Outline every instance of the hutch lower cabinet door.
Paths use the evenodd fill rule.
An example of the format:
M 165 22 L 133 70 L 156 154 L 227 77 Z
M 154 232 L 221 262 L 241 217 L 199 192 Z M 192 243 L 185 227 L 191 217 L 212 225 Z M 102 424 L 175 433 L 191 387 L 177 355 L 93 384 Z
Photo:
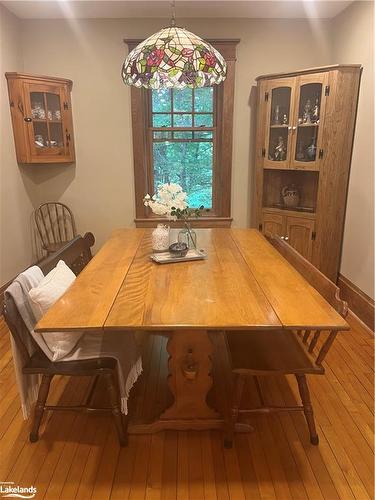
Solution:
M 336 65 L 280 74 L 258 76 L 258 103 L 256 149 L 256 199 L 258 227 L 265 233 L 275 233 L 288 240 L 291 245 L 332 280 L 336 281 L 339 270 L 350 165 L 361 71 L 361 65 Z
M 24 164 L 70 163 L 75 160 L 70 92 L 72 87 L 72 81 L 53 77 L 41 77 L 33 75 L 16 73 L 6 73 L 8 84 L 9 97 L 16 152 L 18 162 Z
M 289 215 L 286 219 L 286 232 L 288 241 L 290 245 L 294 247 L 297 251 L 307 259 L 311 261 L 312 255 L 312 247 L 315 235 L 314 229 L 315 225 L 315 221 L 313 220 L 300 217 L 289 217 Z
M 264 210 L 262 221 L 260 227 L 265 234 L 275 234 L 286 240 L 291 245 L 302 255 L 307 259 L 311 261 L 312 253 L 312 247 L 315 236 L 315 222 L 314 218 L 300 216 L 297 212 L 297 216 L 283 215 L 270 211 Z
M 285 227 L 286 218 L 282 215 L 273 212 L 263 211 L 263 222 L 260 228 L 264 230 L 262 231 L 267 234 L 268 233 L 275 234 L 282 237 L 285 237 L 286 228 Z

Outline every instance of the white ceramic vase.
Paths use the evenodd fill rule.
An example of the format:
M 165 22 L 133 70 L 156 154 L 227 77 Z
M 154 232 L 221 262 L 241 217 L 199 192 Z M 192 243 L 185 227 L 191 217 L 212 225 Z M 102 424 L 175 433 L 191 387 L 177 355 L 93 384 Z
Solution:
M 152 231 L 152 247 L 154 252 L 161 252 L 169 250 L 170 234 L 170 227 L 163 224 L 158 224 L 156 228 Z

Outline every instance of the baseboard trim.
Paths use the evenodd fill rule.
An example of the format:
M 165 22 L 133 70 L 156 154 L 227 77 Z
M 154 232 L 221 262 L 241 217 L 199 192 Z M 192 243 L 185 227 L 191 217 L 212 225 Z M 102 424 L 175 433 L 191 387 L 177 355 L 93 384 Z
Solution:
M 355 285 L 347 278 L 340 274 L 337 283 L 340 290 L 340 294 L 341 298 L 348 302 L 349 309 L 356 316 L 373 332 L 375 327 L 375 301 L 372 299 Z
M 353 329 L 357 331 L 361 330 L 367 334 L 368 335 L 374 338 L 375 336 L 375 332 L 368 327 L 362 320 L 349 309 L 348 314 L 346 318 L 347 321 L 351 327 Z

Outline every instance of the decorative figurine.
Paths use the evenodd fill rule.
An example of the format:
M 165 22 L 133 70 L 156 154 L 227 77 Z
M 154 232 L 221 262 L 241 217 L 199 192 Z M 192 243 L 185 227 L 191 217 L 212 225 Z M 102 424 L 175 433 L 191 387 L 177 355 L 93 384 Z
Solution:
M 304 107 L 303 119 L 303 123 L 307 123 L 307 124 L 311 123 L 311 116 L 312 108 L 311 101 L 312 100 L 308 99 L 307 100 Z
M 309 161 L 314 161 L 316 157 L 316 150 L 317 148 L 315 143 L 315 139 L 314 136 L 311 140 L 311 144 L 306 148 L 306 154 Z
M 313 108 L 312 115 L 312 122 L 315 123 L 319 123 L 319 115 L 320 111 L 319 106 L 319 99 L 317 95 L 315 102 L 315 104 Z
M 32 118 L 37 119 L 45 119 L 46 117 L 46 113 L 42 103 L 40 102 L 34 102 L 33 105 L 31 112 L 32 116 Z
M 43 147 L 45 146 L 44 141 L 44 139 L 42 135 L 38 134 L 34 136 L 36 137 L 35 138 L 34 141 L 36 146 L 39 147 Z
M 284 161 L 286 158 L 286 148 L 284 142 L 284 140 L 282 136 L 279 136 L 277 145 L 276 146 L 274 152 L 274 158 L 272 158 L 276 161 Z
M 285 207 L 290 208 L 295 208 L 298 206 L 300 197 L 299 191 L 297 187 L 293 184 L 289 185 L 287 185 L 282 188 L 281 193 Z
M 275 125 L 279 125 L 280 123 L 280 106 L 278 105 L 277 104 L 274 111 L 274 115 L 273 124 Z
M 298 150 L 296 154 L 296 159 L 299 161 L 303 161 L 305 158 L 304 152 L 303 151 L 302 144 L 300 143 L 298 143 Z
M 283 122 L 282 122 L 284 125 L 288 124 L 288 119 L 287 114 L 284 114 L 283 117 Z

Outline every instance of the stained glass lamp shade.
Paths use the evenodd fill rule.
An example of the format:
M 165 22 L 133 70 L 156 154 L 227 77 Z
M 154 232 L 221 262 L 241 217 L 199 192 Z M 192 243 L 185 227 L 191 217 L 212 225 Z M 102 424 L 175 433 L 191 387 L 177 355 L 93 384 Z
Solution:
M 226 79 L 226 63 L 223 57 L 216 49 L 196 35 L 182 28 L 172 26 L 163 29 L 147 38 L 131 51 L 124 62 L 122 70 L 122 76 L 125 84 L 152 89 L 173 88 L 182 89 L 188 87 L 192 88 L 207 87 L 219 84 Z

